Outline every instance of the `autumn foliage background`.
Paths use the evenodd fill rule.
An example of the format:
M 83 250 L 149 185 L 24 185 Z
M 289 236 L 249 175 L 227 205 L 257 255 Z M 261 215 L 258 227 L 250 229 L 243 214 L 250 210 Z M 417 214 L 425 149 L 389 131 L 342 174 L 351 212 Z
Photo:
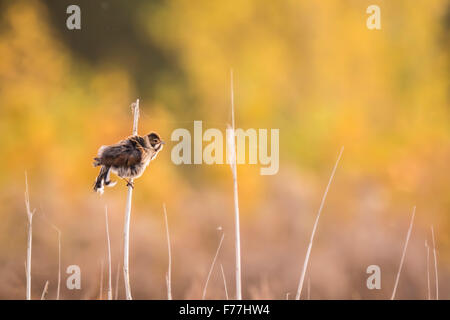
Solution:
M 437 243 L 440 299 L 450 299 L 450 144 L 449 63 L 450 2 L 445 0 L 424 1 L 338 1 L 185 1 L 0 1 L 0 299 L 25 298 L 26 215 L 24 201 L 24 172 L 28 171 L 31 205 L 35 208 L 32 269 L 32 297 L 39 298 L 46 281 L 50 281 L 48 298 L 55 299 L 58 265 L 57 227 L 62 231 L 62 299 L 98 299 L 102 260 L 106 262 L 104 206 L 109 208 L 113 263 L 113 285 L 122 255 L 121 240 L 126 191 L 123 181 L 100 197 L 91 190 L 97 171 L 91 164 L 99 145 L 114 143 L 130 134 L 132 123 L 130 103 L 140 97 L 141 105 L 140 133 L 158 131 L 168 144 L 135 185 L 131 225 L 131 285 L 134 298 L 164 300 L 167 253 L 162 204 L 166 202 L 172 241 L 174 298 L 201 298 L 202 289 L 221 235 L 220 226 L 226 235 L 218 261 L 224 268 L 231 297 L 234 293 L 233 193 L 231 171 L 226 165 L 174 165 L 170 160 L 171 132 L 178 127 L 192 130 L 194 120 L 203 120 L 204 127 L 224 130 L 230 121 L 229 72 L 232 67 L 235 75 L 236 126 L 242 128 L 280 128 L 280 171 L 274 176 L 259 176 L 259 166 L 241 165 L 238 169 L 241 216 L 243 298 L 283 299 L 295 293 L 307 245 L 321 197 L 341 146 L 346 146 L 318 228 L 308 275 L 312 299 L 383 299 L 390 298 L 413 206 L 417 206 L 416 218 L 397 294 L 398 298 L 426 299 L 427 287 L 425 239 L 430 243 L 430 225 L 434 225 Z M 78 3 L 82 13 L 82 30 L 66 30 L 66 7 Z M 224 299 L 223 281 L 217 264 L 209 283 L 207 299 Z M 75 263 L 82 271 L 82 290 L 67 290 L 65 269 Z M 382 30 L 367 30 L 365 9 L 372 4 L 380 5 Z M 373 263 L 382 269 L 382 290 L 368 290 L 366 268 Z M 119 298 L 124 298 L 122 275 L 120 271 Z

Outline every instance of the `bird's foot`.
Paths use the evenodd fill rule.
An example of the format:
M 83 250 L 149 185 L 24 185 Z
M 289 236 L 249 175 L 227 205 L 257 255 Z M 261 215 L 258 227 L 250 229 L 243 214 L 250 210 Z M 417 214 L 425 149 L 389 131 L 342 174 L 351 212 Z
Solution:
M 134 190 L 134 182 L 133 182 L 129 180 L 124 178 L 124 179 L 127 183 L 126 186 L 128 187 L 132 187 Z

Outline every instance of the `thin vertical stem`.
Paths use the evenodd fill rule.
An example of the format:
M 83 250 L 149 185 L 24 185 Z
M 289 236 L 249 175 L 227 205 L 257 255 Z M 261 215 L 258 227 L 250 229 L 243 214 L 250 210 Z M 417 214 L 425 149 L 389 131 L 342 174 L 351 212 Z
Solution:
M 130 223 L 131 215 L 132 197 L 133 189 L 132 185 L 133 183 L 133 179 L 129 179 L 130 183 L 128 187 L 127 199 L 125 212 L 124 235 L 124 247 L 123 245 L 124 253 L 123 269 L 124 275 L 125 288 L 126 300 L 132 300 L 129 273 L 129 241 Z M 139 106 L 139 98 L 133 105 L 133 111 L 134 117 L 132 134 L 137 136 L 138 130 Z
M 44 219 L 48 221 L 48 222 L 51 226 L 57 232 L 58 238 L 58 274 L 57 287 L 56 300 L 59 300 L 60 298 L 61 277 L 61 231 L 58 227 L 48 220 L 48 218 L 44 215 L 46 214 L 42 214 L 42 216 Z M 44 211 L 41 206 L 41 210 L 42 212 Z
M 212 263 L 207 277 L 203 291 L 202 298 L 204 301 L 206 294 L 206 292 L 209 280 L 211 275 L 216 261 L 221 247 L 224 239 L 225 234 L 222 234 L 222 236 L 217 249 Z
M 233 132 L 235 129 L 235 121 L 234 104 L 234 82 L 233 75 L 233 71 L 231 68 L 230 72 L 230 76 L 231 96 L 231 110 L 232 120 L 232 124 Z
M 432 235 L 433 251 L 434 260 L 435 274 L 435 278 L 436 296 L 436 300 L 440 299 L 439 298 L 439 282 L 438 278 L 437 259 L 437 253 L 435 243 L 434 227 L 432 225 L 431 228 Z
M 117 267 L 116 275 L 115 288 L 115 293 L 114 300 L 117 300 L 118 298 L 119 283 L 120 271 L 120 262 L 118 262 Z
M 29 196 L 28 185 L 27 173 L 25 171 L 25 202 L 27 213 L 28 224 L 27 243 L 27 248 L 26 271 L 26 299 L 31 301 L 31 265 L 32 245 L 32 220 L 35 210 L 31 211 L 30 206 Z
M 235 132 L 235 125 L 234 102 L 234 91 L 233 72 L 231 69 L 231 94 L 232 128 L 232 132 L 231 136 L 229 140 L 231 152 L 230 159 L 230 163 L 232 170 L 233 177 L 234 195 L 235 221 L 235 255 L 236 265 L 235 269 L 236 273 L 236 300 L 242 300 L 241 273 L 241 257 L 240 234 L 240 217 L 239 212 L 238 189 L 237 172 L 236 155 Z
M 410 224 L 406 238 L 405 244 L 403 250 L 399 268 L 397 274 L 395 283 L 393 291 L 391 298 L 391 300 L 394 300 L 396 293 L 397 288 L 399 281 L 400 276 L 402 269 L 403 264 L 409 240 L 413 226 L 414 219 L 415 215 L 416 207 L 414 206 Z
M 166 234 L 168 246 L 168 270 L 166 276 L 166 282 L 167 288 L 168 300 L 172 300 L 171 283 L 171 273 L 172 263 L 171 248 L 169 230 L 167 213 L 165 204 L 163 204 L 165 223 Z
M 224 288 L 226 297 L 226 300 L 229 300 L 228 292 L 227 288 L 227 284 L 225 275 L 224 271 L 223 266 L 224 265 L 220 264 L 222 276 L 224 284 Z
M 45 300 L 45 296 L 48 292 L 48 287 L 49 281 L 47 280 L 44 287 L 43 291 L 41 295 L 41 300 Z
M 57 231 L 58 237 L 58 274 L 57 289 L 57 293 L 56 300 L 59 300 L 60 298 L 60 293 L 61 275 L 61 232 L 56 226 L 52 224 L 53 228 Z
M 427 240 L 425 240 L 425 245 L 427 253 L 426 257 L 427 257 L 426 263 L 427 277 L 427 299 L 430 300 L 431 300 L 431 295 L 430 280 L 430 276 L 429 259 L 430 253 L 429 246 Z
M 308 277 L 307 288 L 307 300 L 310 300 L 310 277 Z
M 323 196 L 321 202 L 316 218 L 311 235 L 310 240 L 304 262 L 296 296 L 296 300 L 299 300 L 301 297 L 302 290 L 309 260 L 312 248 L 314 238 L 315 234 L 318 224 L 319 220 L 329 189 L 334 177 L 337 168 L 343 152 L 345 147 L 342 147 L 339 154 L 338 158 L 332 171 L 328 184 L 326 188 Z
M 107 297 L 108 295 L 108 300 L 112 300 L 112 291 L 111 268 L 111 252 L 110 237 L 109 232 L 108 213 L 107 206 L 105 206 L 105 217 L 106 231 L 107 243 L 108 263 L 108 290 Z
M 100 277 L 99 294 L 99 300 L 103 300 L 103 276 L 104 266 L 104 262 L 105 261 L 101 260 Z
M 132 191 L 132 187 L 129 185 L 128 190 L 126 208 L 125 218 L 124 231 L 124 256 L 123 267 L 125 287 L 125 294 L 127 300 L 132 300 L 130 284 L 129 273 L 129 239 L 130 219 L 131 207 Z

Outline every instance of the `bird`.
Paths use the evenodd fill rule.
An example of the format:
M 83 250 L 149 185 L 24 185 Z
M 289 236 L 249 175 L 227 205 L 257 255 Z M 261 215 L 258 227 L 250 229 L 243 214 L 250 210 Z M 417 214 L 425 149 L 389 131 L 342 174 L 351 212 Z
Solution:
M 93 190 L 103 195 L 105 185 L 112 187 L 117 183 L 110 180 L 110 173 L 112 172 L 127 182 L 127 186 L 135 187 L 129 179 L 139 178 L 144 172 L 151 160 L 155 159 L 158 153 L 162 150 L 165 143 L 156 132 L 151 132 L 143 136 L 135 135 L 131 136 L 112 145 L 104 145 L 99 148 L 97 156 L 94 159 L 93 167 L 101 166 L 100 171 L 95 181 Z

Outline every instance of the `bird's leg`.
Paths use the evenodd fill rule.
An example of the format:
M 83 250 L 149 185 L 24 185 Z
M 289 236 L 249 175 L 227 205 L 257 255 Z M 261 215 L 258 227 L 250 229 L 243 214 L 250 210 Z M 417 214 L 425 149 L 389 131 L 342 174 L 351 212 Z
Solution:
M 133 188 L 134 190 L 134 182 L 128 181 L 127 184 L 127 186 L 129 186 Z
M 129 180 L 125 178 L 121 178 L 127 182 L 126 186 L 128 186 L 126 187 L 131 186 L 134 190 L 134 182 L 132 182 Z

